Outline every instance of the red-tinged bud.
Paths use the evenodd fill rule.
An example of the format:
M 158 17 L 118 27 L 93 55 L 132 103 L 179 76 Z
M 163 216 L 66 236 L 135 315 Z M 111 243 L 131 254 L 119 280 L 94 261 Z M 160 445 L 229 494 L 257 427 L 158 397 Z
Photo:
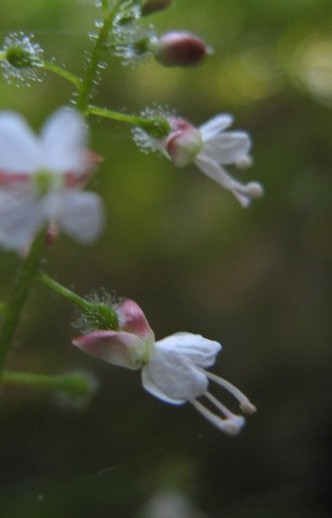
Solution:
M 137 303 L 130 299 L 125 299 L 119 306 L 117 310 L 118 317 L 121 330 L 131 333 L 135 334 L 142 337 L 149 337 L 153 335 L 153 333 L 145 316 L 142 310 Z
M 199 130 L 183 119 L 175 119 L 171 122 L 174 128 L 165 141 L 165 148 L 172 162 L 178 167 L 184 167 L 193 161 L 201 150 L 203 145 L 201 134 Z
M 177 32 L 173 31 L 165 34 L 158 38 L 152 51 L 156 60 L 162 65 L 171 67 L 174 66 L 191 66 L 199 64 L 210 51 L 204 41 L 191 33 L 181 31 Z
M 126 299 L 116 308 L 119 326 L 116 330 L 108 329 L 98 329 L 76 338 L 71 342 L 76 346 L 88 354 L 96 357 L 112 364 L 125 367 L 134 370 L 140 369 L 147 361 L 155 341 L 154 334 L 141 308 L 132 300 Z
M 146 0 L 142 2 L 141 13 L 143 16 L 147 16 L 154 13 L 155 12 L 167 9 L 170 5 L 172 2 L 172 0 Z

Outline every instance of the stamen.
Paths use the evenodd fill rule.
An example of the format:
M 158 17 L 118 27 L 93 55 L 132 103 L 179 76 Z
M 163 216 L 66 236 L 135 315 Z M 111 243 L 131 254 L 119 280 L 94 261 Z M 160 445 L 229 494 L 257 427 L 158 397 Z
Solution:
M 207 390 L 204 395 L 216 408 L 228 418 L 233 418 L 235 414 L 232 412 L 222 403 L 215 397 L 210 393 Z
M 236 387 L 225 379 L 218 376 L 208 371 L 204 371 L 205 375 L 210 379 L 215 382 L 220 386 L 224 388 L 234 396 L 239 402 L 241 410 L 246 414 L 252 414 L 256 412 L 256 408 L 250 401 L 247 396 L 246 396 Z
M 264 191 L 263 192 L 263 188 L 261 184 L 257 182 L 251 182 L 246 185 L 248 195 L 252 198 L 258 198 L 262 196 Z
M 245 419 L 241 416 L 239 416 L 232 414 L 232 417 L 224 419 L 216 415 L 209 410 L 205 407 L 198 401 L 195 398 L 189 401 L 196 409 L 204 417 L 212 424 L 222 431 L 228 434 L 233 436 L 238 434 L 245 423 Z
M 236 181 L 232 189 L 234 194 L 240 196 L 238 197 L 243 197 L 248 198 L 249 202 L 252 199 L 258 198 L 262 196 L 263 194 L 263 187 L 257 182 L 250 182 L 246 184 L 242 184 L 242 183 Z

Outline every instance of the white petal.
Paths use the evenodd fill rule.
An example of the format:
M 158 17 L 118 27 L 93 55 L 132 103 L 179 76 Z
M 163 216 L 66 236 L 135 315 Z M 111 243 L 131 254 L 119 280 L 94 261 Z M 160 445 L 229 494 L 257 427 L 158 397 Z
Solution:
M 38 139 L 22 117 L 12 112 L 0 112 L 0 172 L 9 173 L 32 173 L 37 169 L 40 149 Z
M 83 117 L 78 112 L 69 108 L 61 108 L 50 117 L 43 128 L 41 135 L 44 157 L 43 155 L 44 167 L 48 170 L 56 172 L 80 172 L 85 168 L 86 158 L 86 139 L 87 133 Z
M 207 389 L 208 384 L 208 380 L 205 374 L 194 366 L 193 362 L 186 356 L 170 351 L 160 349 L 157 342 L 155 348 L 148 364 L 144 369 L 149 379 L 157 389 L 171 399 L 182 401 L 187 401 L 204 394 Z
M 247 207 L 250 203 L 252 197 L 259 197 L 256 195 L 252 196 L 251 192 L 250 183 L 246 185 L 236 180 L 222 168 L 223 167 L 211 160 L 201 152 L 195 160 L 195 164 L 208 176 L 214 180 L 220 185 L 224 188 L 232 192 L 237 199 L 243 207 Z
M 91 192 L 71 191 L 53 192 L 46 196 L 44 200 L 43 213 L 46 220 L 55 219 L 65 232 L 76 240 L 83 244 L 90 244 L 101 234 L 104 224 L 104 213 L 101 198 L 96 194 Z
M 171 398 L 161 390 L 157 386 L 152 380 L 147 366 L 145 366 L 142 370 L 141 376 L 143 388 L 152 395 L 157 398 L 167 403 L 177 405 L 181 405 L 187 402 L 184 400 L 175 399 Z
M 208 121 L 204 124 L 199 127 L 202 136 L 203 142 L 211 138 L 225 129 L 231 125 L 233 121 L 233 117 L 228 114 L 219 114 Z
M 244 132 L 227 132 L 216 136 L 204 143 L 204 154 L 213 160 L 220 164 L 230 164 L 235 163 L 247 156 L 251 146 L 251 142 L 248 134 Z
M 41 213 L 41 208 L 37 199 L 33 195 L 29 196 L 14 196 L 12 193 L 0 192 L 0 242 L 2 247 L 6 249 L 19 251 L 29 246 L 31 242 L 42 225 L 43 221 Z
M 216 355 L 221 351 L 222 347 L 218 342 L 207 339 L 199 335 L 184 332 L 182 333 L 177 333 L 167 337 L 157 342 L 156 346 L 159 350 L 168 351 L 173 351 L 189 358 L 196 365 L 205 368 L 214 364 L 216 359 Z

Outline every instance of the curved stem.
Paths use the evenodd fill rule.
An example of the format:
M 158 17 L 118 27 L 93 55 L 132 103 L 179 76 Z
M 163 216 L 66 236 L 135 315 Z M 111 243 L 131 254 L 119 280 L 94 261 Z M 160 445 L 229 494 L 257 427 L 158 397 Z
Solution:
M 8 304 L 0 334 L 0 377 L 4 367 L 8 354 L 19 320 L 27 296 L 32 282 L 38 267 L 41 254 L 45 239 L 45 231 L 42 231 L 35 239 L 31 247 L 28 255 L 22 264 L 15 283 L 10 303 Z
M 112 110 L 106 109 L 91 105 L 86 108 L 85 113 L 87 115 L 94 115 L 126 123 L 136 125 L 146 124 L 147 120 L 146 118 L 139 116 L 118 112 Z
M 43 272 L 37 272 L 37 279 L 44 283 L 49 288 L 56 293 L 69 300 L 80 309 L 82 313 L 89 322 L 93 329 L 117 329 L 119 325 L 118 316 L 114 308 L 104 302 L 86 300 L 67 288 L 66 288 Z
M 50 71 L 74 84 L 77 89 L 80 89 L 82 84 L 82 79 L 81 79 L 75 75 L 60 67 L 51 62 L 46 61 L 42 60 L 42 65 L 46 70 Z
M 36 275 L 36 278 L 45 284 L 49 288 L 56 293 L 71 301 L 74 305 L 78 306 L 81 310 L 86 310 L 88 305 L 90 305 L 90 303 L 72 291 L 66 288 L 43 272 L 39 271 Z
M 88 105 L 85 111 L 85 116 L 94 115 L 130 124 L 139 126 L 152 136 L 156 138 L 162 138 L 168 135 L 170 131 L 170 125 L 166 117 L 158 116 L 148 118 L 142 116 L 132 115 L 98 107 L 93 105 Z

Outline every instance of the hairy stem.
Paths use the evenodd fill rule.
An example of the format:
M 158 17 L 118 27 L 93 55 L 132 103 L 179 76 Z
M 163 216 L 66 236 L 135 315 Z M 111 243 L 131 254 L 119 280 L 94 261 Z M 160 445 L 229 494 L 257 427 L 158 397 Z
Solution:
M 43 272 L 38 272 L 37 277 L 41 282 L 56 293 L 69 300 L 81 310 L 83 316 L 91 323 L 91 327 L 95 329 L 117 329 L 119 324 L 116 311 L 109 305 L 104 302 L 86 300 L 54 280 Z
M 86 70 L 86 74 L 80 86 L 76 104 L 78 109 L 84 113 L 89 103 L 91 93 L 94 83 L 99 65 L 103 54 L 108 47 L 107 46 L 108 37 L 111 29 L 113 18 L 109 10 L 107 0 L 102 0 L 102 7 L 104 20 L 101 27 Z

